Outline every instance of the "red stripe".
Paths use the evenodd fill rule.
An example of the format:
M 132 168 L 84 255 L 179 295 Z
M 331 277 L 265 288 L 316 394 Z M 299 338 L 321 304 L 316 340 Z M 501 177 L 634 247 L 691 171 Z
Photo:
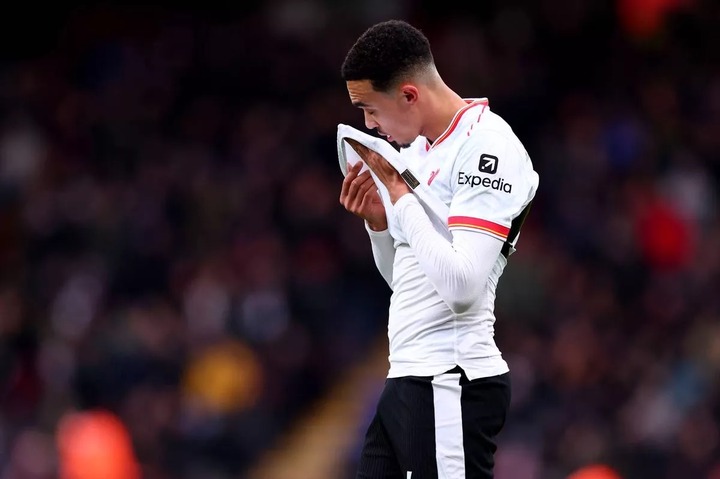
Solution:
M 434 148 L 449 136 L 454 130 L 457 126 L 461 118 L 465 112 L 474 107 L 480 105 L 487 106 L 488 102 L 486 99 L 479 101 L 473 102 L 462 108 L 455 116 L 451 124 L 447 130 L 432 144 L 431 149 Z
M 453 216 L 448 218 L 448 227 L 465 227 L 482 230 L 493 233 L 506 239 L 510 230 L 508 227 L 489 221 L 477 218 L 465 216 Z

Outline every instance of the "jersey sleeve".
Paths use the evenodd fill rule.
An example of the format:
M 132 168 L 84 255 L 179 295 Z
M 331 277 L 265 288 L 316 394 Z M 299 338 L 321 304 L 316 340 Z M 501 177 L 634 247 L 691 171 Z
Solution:
M 394 261 L 395 252 L 394 241 L 388 230 L 378 232 L 371 230 L 365 221 L 365 227 L 370 237 L 372 252 L 375 264 L 378 270 L 392 290 L 392 281 Z
M 420 267 L 443 300 L 454 313 L 459 314 L 468 310 L 482 295 L 490 273 L 501 251 L 502 244 L 490 237 L 460 230 L 452 232 L 452 242 L 436 230 L 426 212 L 414 194 L 406 193 L 396 202 L 394 212 L 407 238 L 408 244 L 413 251 Z
M 538 175 L 533 169 L 529 156 L 522 145 L 501 133 L 492 131 L 477 131 L 461 146 L 454 163 L 451 180 L 453 193 L 448 221 L 448 225 L 451 231 L 458 230 L 474 231 L 489 235 L 504 242 L 508 238 L 512 222 L 533 199 L 538 183 Z

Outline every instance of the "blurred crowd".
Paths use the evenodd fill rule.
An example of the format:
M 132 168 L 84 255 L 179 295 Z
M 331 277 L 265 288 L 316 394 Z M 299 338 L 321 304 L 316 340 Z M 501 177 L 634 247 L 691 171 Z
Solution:
M 512 368 L 513 408 L 497 454 L 498 479 L 562 479 L 585 464 L 606 463 L 625 479 L 720 479 L 720 98 L 720 8 L 713 2 L 598 1 L 482 2 L 460 9 L 435 1 L 359 2 L 289 0 L 248 3 L 235 9 L 87 6 L 57 18 L 60 26 L 44 45 L 0 65 L 0 479 L 47 479 L 57 477 L 66 446 L 93 434 L 65 433 L 83 427 L 77 415 L 84 411 L 107 411 L 122 422 L 99 418 L 109 428 L 120 427 L 132 443 L 131 460 L 147 479 L 237 478 L 385 332 L 389 290 L 375 270 L 362 222 L 340 208 L 335 133 L 339 121 L 362 128 L 361 114 L 350 106 L 338 69 L 354 39 L 373 21 L 400 16 L 420 26 L 430 38 L 440 73 L 464 97 L 488 96 L 491 108 L 509 121 L 529 151 L 541 179 L 539 194 L 498 290 L 496 339 Z M 652 5 L 676 6 L 657 18 L 640 14 Z M 347 459 L 352 471 L 358 448 Z

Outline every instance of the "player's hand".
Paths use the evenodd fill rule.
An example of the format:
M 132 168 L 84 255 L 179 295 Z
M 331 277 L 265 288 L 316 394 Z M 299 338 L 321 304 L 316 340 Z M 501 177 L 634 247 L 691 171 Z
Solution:
M 348 165 L 348 173 L 343 182 L 340 195 L 340 202 L 346 210 L 364 219 L 372 230 L 377 231 L 382 231 L 387 229 L 387 220 L 386 213 L 376 186 L 374 181 L 368 170 L 359 175 L 359 172 L 363 166 L 362 162 L 358 162 L 352 166 Z
M 411 192 L 410 188 L 400 175 L 384 157 L 356 141 L 351 139 L 347 139 L 349 144 L 368 165 L 378 178 L 386 187 L 389 193 L 390 199 L 393 204 L 403 195 Z

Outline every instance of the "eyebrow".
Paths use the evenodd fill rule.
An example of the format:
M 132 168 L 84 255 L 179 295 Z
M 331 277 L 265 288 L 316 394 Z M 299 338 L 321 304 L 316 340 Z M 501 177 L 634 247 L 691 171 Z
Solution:
M 365 103 L 361 101 L 353 101 L 352 104 L 353 106 L 361 108 L 366 107 L 368 107 L 369 106 Z

